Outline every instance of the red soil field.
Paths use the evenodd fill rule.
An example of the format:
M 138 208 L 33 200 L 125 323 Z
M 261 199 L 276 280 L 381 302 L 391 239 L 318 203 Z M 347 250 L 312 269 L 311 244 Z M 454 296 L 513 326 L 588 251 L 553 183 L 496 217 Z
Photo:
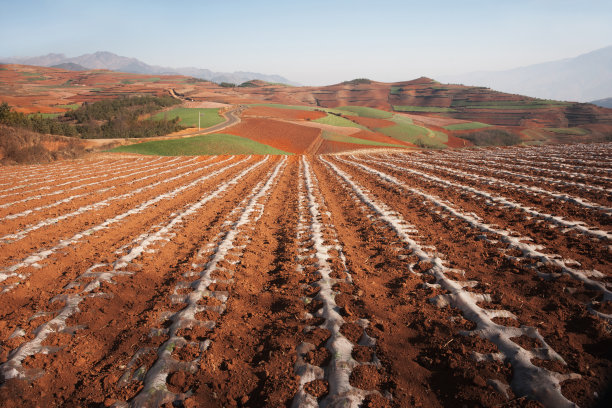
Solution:
M 474 144 L 468 140 L 462 139 L 451 134 L 447 134 L 448 138 L 448 140 L 445 144 L 449 147 L 451 148 L 455 148 L 459 147 L 459 148 L 472 146 Z
M 571 407 L 602 407 L 611 398 L 612 370 L 610 323 L 612 316 L 611 197 L 612 143 L 515 148 L 406 152 L 382 150 L 359 155 L 170 157 L 100 154 L 42 165 L 0 167 L 0 400 L 3 407 L 67 406 L 348 407 Z M 320 149 L 331 151 L 343 145 L 323 142 Z
M 246 116 L 267 117 L 290 120 L 315 120 L 326 116 L 326 113 L 318 111 L 314 111 L 291 109 L 286 109 L 262 106 L 253 106 L 244 111 L 242 115 Z
M 287 152 L 299 154 L 304 153 L 320 135 L 320 130 L 286 122 L 259 118 L 245 118 L 239 124 L 224 130 L 223 133 L 231 134 L 248 138 L 257 142 L 269 145 Z
M 375 132 L 371 132 L 360 130 L 360 131 L 350 135 L 353 137 L 385 143 L 389 143 L 399 145 L 403 145 L 413 147 L 417 147 L 411 143 L 392 138 L 388 136 L 381 133 Z

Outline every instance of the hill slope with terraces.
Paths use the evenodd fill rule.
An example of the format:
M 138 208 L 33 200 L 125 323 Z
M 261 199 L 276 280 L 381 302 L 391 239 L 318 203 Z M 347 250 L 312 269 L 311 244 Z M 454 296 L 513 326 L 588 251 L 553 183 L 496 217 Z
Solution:
M 0 101 L 8 103 L 14 110 L 25 113 L 62 114 L 85 103 L 134 95 L 171 95 L 182 99 L 184 107 L 191 109 L 209 107 L 210 103 L 223 104 L 225 111 L 233 106 L 249 105 L 242 109 L 243 122 L 223 133 L 247 138 L 292 153 L 325 153 L 365 148 L 426 147 L 440 148 L 485 145 L 530 144 L 604 141 L 612 138 L 612 110 L 591 104 L 551 101 L 504 93 L 485 88 L 443 84 L 425 77 L 403 82 L 387 83 L 359 79 L 322 87 L 295 87 L 255 80 L 233 87 L 222 86 L 195 78 L 177 75 L 146 75 L 100 70 L 74 71 L 63 69 L 17 65 L 0 65 Z M 313 130 L 319 137 L 313 139 Z

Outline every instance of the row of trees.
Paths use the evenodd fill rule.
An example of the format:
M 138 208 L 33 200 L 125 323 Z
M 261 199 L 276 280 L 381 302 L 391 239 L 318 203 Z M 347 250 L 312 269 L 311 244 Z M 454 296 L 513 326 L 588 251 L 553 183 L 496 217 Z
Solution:
M 0 106 L 0 123 L 8 126 L 25 129 L 39 133 L 78 137 L 79 134 L 75 126 L 69 123 L 61 122 L 59 120 L 51 118 L 46 118 L 41 115 L 28 115 L 18 112 L 13 111 L 9 105 L 4 101 Z
M 155 120 L 149 119 L 140 121 L 140 116 L 158 111 L 166 107 L 175 105 L 181 102 L 168 96 L 162 97 L 143 96 L 141 97 L 128 97 L 111 100 L 105 100 L 92 103 L 85 103 L 77 109 L 56 118 L 46 118 L 41 115 L 28 115 L 13 111 L 6 102 L 0 104 L 0 123 L 13 127 L 23 128 L 39 133 L 86 138 L 137 138 L 159 136 L 167 134 L 183 129 L 179 124 L 179 118 Z

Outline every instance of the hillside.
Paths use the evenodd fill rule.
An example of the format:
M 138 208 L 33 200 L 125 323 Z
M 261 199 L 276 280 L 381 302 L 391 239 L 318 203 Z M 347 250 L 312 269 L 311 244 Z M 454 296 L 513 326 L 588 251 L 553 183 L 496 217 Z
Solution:
M 526 95 L 534 97 L 567 101 L 576 101 L 585 102 L 608 97 L 612 94 L 612 46 L 601 49 L 572 58 L 532 65 L 504 71 L 490 72 L 476 72 L 460 75 L 450 75 L 442 77 L 444 81 L 469 85 L 487 86 L 501 91 Z
M 54 118 L 85 103 L 136 95 L 162 96 L 170 94 L 181 100 L 182 125 L 193 128 L 180 133 L 180 137 L 197 135 L 198 111 L 205 109 L 232 111 L 241 116 L 241 123 L 225 128 L 215 136 L 232 135 L 230 145 L 236 146 L 245 138 L 261 146 L 252 151 L 280 151 L 297 154 L 316 154 L 361 149 L 428 147 L 432 148 L 465 147 L 473 145 L 505 145 L 604 141 L 612 138 L 612 110 L 590 104 L 572 103 L 538 99 L 494 91 L 488 88 L 446 85 L 425 77 L 397 83 L 384 83 L 360 79 L 324 87 L 295 87 L 258 80 L 250 81 L 238 87 L 225 87 L 195 78 L 176 75 L 150 75 L 116 72 L 105 70 L 71 71 L 62 69 L 17 65 L 0 65 L 0 102 L 7 102 L 14 110 L 27 114 L 43 113 Z M 198 141 L 184 141 L 206 152 L 218 151 Z M 184 147 L 178 148 L 172 144 L 171 151 L 185 151 Z M 154 118 L 163 118 L 167 113 L 160 113 Z M 156 145 L 154 151 L 164 148 Z

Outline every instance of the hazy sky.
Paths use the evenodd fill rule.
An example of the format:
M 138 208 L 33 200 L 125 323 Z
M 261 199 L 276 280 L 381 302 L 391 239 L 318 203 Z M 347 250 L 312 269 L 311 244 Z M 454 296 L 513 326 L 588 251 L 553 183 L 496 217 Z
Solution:
M 242 70 L 281 75 L 306 85 L 325 85 L 359 77 L 383 81 L 396 81 L 482 70 L 499 70 L 575 56 L 612 44 L 612 0 L 514 0 L 392 1 L 333 0 L 323 1 L 244 1 L 240 0 L 208 1 L 151 0 L 137 1 L 16 0 L 3 2 L 0 18 L 0 56 L 36 56 L 51 53 L 63 53 L 70 57 L 97 51 L 108 51 L 124 56 L 135 57 L 149 64 L 176 67 L 192 66 L 219 71 Z

